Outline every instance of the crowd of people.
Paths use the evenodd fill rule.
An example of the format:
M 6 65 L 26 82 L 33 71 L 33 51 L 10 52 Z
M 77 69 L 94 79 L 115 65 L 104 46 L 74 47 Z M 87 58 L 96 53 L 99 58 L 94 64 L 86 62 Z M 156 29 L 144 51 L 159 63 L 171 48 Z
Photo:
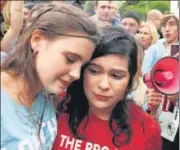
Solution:
M 179 92 L 171 95 L 166 95 L 170 103 L 170 108 L 168 112 L 164 113 L 161 106 L 164 94 L 156 89 L 147 87 L 143 80 L 143 76 L 151 71 L 155 64 L 162 58 L 168 56 L 179 59 L 179 51 L 172 54 L 171 49 L 172 45 L 179 45 L 179 17 L 172 13 L 168 13 L 164 14 L 157 9 L 153 9 L 148 12 L 146 20 L 142 20 L 138 13 L 132 10 L 122 14 L 119 13 L 116 1 L 94 1 L 94 14 L 90 16 L 83 8 L 80 1 L 43 1 L 34 2 L 16 1 L 1 1 L 1 96 L 1 150 L 47 150 L 51 149 L 56 150 L 155 150 L 179 150 L 179 110 Z M 173 130 L 173 135 L 162 134 L 168 130 Z M 173 127 L 169 125 L 173 123 L 177 125 Z M 167 119 L 167 114 L 172 119 Z

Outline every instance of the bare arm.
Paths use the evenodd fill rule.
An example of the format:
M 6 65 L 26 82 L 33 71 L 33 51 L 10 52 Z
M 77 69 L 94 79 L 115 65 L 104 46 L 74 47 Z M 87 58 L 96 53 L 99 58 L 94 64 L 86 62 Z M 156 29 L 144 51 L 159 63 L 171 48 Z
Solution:
M 2 50 L 6 52 L 6 53 L 10 53 L 18 37 L 23 25 L 23 15 L 22 10 L 24 6 L 24 1 L 11 1 L 10 14 L 11 14 L 10 21 L 10 27 L 4 36 L 1 42 L 1 46 Z

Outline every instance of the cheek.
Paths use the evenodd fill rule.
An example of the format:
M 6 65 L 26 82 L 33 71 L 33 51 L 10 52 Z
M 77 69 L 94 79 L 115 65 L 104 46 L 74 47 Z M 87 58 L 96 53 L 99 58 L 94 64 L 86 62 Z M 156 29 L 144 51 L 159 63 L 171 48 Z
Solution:
M 148 34 L 146 37 L 146 42 L 147 44 L 151 43 L 151 36 L 150 38 Z
M 51 55 L 47 56 L 43 55 L 45 56 L 40 55 L 42 56 L 39 55 L 36 59 L 36 66 L 37 72 L 40 78 L 41 79 L 48 80 L 46 79 L 50 80 L 51 78 L 51 80 L 55 78 L 60 78 L 60 76 L 62 76 L 67 73 L 70 67 L 65 63 L 67 62 L 63 61 L 63 58 L 61 57 L 55 57 Z
M 84 74 L 84 79 L 83 83 L 84 89 L 86 95 L 89 95 L 89 91 L 92 89 L 93 85 L 93 80 L 90 80 L 93 78 L 91 77 L 90 76 L 87 72 L 86 70 Z
M 175 36 L 178 36 L 179 34 L 179 32 L 177 28 L 174 28 L 173 31 Z
M 117 84 L 114 84 L 114 88 L 115 86 L 114 90 L 114 94 L 117 100 L 118 100 L 122 99 L 127 89 L 128 83 L 128 79 L 125 80 Z
M 152 42 L 152 38 L 148 38 L 148 43 L 150 46 Z
M 153 39 L 151 35 L 148 35 L 147 39 L 150 41 Z

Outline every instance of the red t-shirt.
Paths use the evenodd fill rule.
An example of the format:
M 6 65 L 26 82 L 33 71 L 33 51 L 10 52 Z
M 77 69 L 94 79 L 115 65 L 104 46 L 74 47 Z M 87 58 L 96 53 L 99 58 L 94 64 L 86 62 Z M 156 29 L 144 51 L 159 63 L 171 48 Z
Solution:
M 58 132 L 56 140 L 54 144 L 53 150 L 161 150 L 161 142 L 160 129 L 158 124 L 146 113 L 140 110 L 140 108 L 133 104 L 129 104 L 129 116 L 131 116 L 131 120 L 130 118 L 129 120 L 132 130 L 132 136 L 130 142 L 127 144 L 122 145 L 121 147 L 117 147 L 113 144 L 112 140 L 113 134 L 109 126 L 109 122 L 98 118 L 93 114 L 89 115 L 89 119 L 85 132 L 85 139 L 82 140 L 80 139 L 75 138 L 71 132 L 70 128 L 68 124 L 68 115 L 66 114 L 62 114 L 59 116 L 58 123 Z M 83 131 L 82 125 L 84 127 L 85 120 L 83 120 L 80 126 L 78 131 Z M 121 135 L 119 139 L 126 137 L 124 136 L 126 135 Z

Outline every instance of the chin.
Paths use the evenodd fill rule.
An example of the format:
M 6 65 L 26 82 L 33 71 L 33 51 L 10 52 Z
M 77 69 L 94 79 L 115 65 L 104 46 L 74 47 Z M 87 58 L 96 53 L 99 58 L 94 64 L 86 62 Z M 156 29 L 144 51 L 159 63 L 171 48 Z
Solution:
M 101 103 L 102 104 L 94 104 L 93 107 L 99 110 L 104 110 L 109 109 L 109 106 L 105 104 Z
M 64 91 L 62 89 L 58 88 L 54 89 L 56 88 L 52 89 L 48 89 L 49 92 L 56 95 L 61 95 Z

